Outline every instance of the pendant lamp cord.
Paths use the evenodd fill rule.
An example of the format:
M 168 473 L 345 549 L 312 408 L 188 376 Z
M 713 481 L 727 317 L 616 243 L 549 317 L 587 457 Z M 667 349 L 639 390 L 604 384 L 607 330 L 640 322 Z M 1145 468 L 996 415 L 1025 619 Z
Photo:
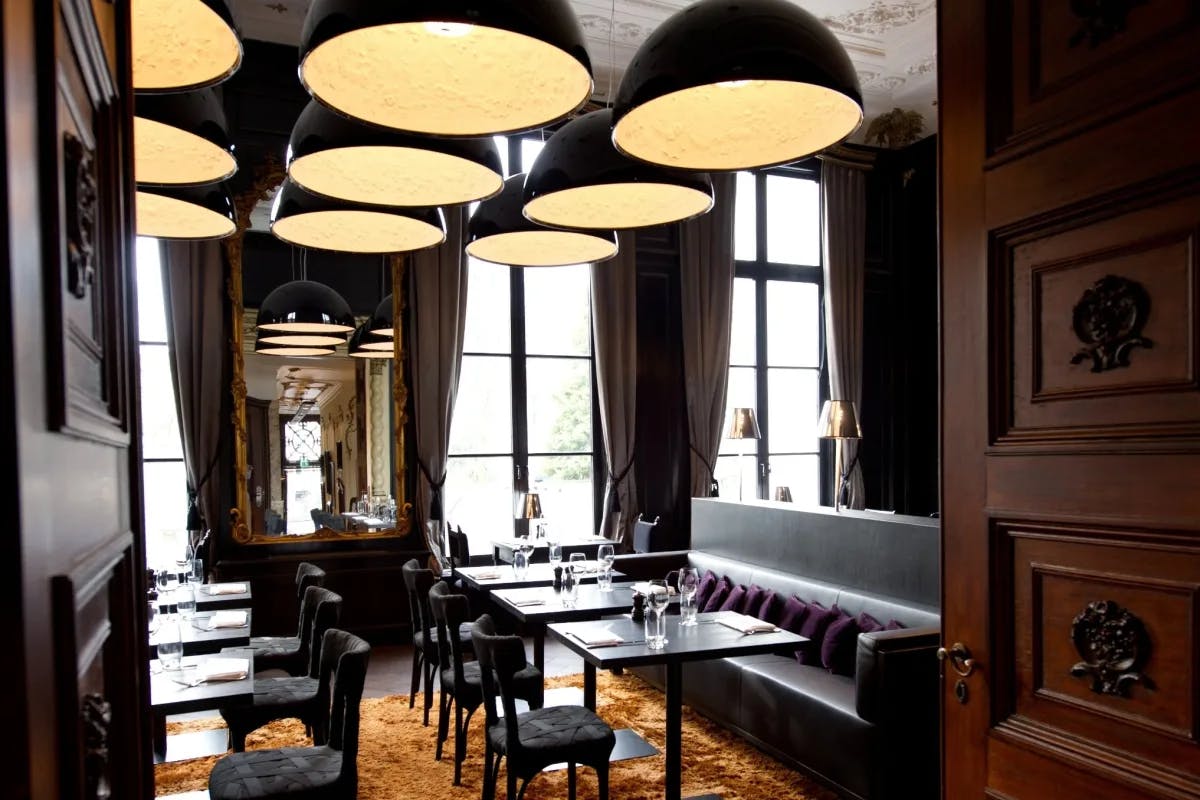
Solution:
M 612 0 L 610 12 L 610 34 L 609 53 L 610 57 L 608 81 L 608 86 L 606 98 L 606 104 L 608 108 L 613 108 L 613 81 L 615 70 L 615 8 L 616 0 Z

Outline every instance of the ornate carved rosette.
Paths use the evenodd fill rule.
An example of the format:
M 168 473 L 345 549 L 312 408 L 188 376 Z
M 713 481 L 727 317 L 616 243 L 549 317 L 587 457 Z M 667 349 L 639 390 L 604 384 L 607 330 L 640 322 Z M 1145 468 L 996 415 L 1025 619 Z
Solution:
M 1091 358 L 1093 373 L 1129 366 L 1130 351 L 1135 347 L 1152 348 L 1154 343 L 1142 334 L 1150 313 L 1150 298 L 1143 285 L 1130 279 L 1109 275 L 1095 282 L 1083 295 L 1073 310 L 1073 329 L 1079 339 L 1085 346 L 1073 355 L 1070 363 L 1079 364 Z
M 1152 689 L 1152 682 L 1140 671 L 1150 656 L 1151 644 L 1145 626 L 1137 616 L 1114 601 L 1106 600 L 1091 602 L 1073 621 L 1071 631 L 1072 640 L 1082 660 L 1071 668 L 1071 675 L 1078 677 L 1090 677 L 1092 692 L 1128 698 L 1132 684 L 1140 683 Z

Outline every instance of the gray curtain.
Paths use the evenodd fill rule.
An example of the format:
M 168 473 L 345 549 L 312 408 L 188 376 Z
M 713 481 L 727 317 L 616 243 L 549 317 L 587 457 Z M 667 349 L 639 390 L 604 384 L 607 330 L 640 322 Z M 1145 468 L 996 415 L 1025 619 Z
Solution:
M 865 169 L 831 158 L 823 158 L 821 181 L 824 257 L 825 309 L 831 399 L 854 401 L 861 418 L 862 356 L 866 218 Z M 865 508 L 865 492 L 862 471 L 857 459 L 858 440 L 843 440 L 843 469 L 849 468 L 847 508 L 859 509 Z M 833 485 L 838 486 L 835 474 Z
M 591 300 L 598 397 L 609 479 L 605 492 L 600 533 L 630 549 L 630 531 L 636 516 L 633 468 L 635 437 L 637 364 L 636 237 L 632 232 L 621 232 L 619 236 L 619 252 L 616 258 L 591 266 Z
M 685 387 L 691 459 L 691 493 L 693 497 L 709 497 L 725 418 L 730 344 L 733 283 L 735 271 L 734 237 L 735 174 L 727 173 L 713 175 L 716 205 L 709 214 L 680 226 L 681 299 Z
M 228 390 L 225 369 L 229 352 L 225 318 L 226 304 L 224 259 L 221 245 L 216 242 L 164 242 L 161 246 L 162 281 L 168 338 L 168 353 L 175 394 L 190 499 L 194 499 L 194 508 L 189 509 L 189 529 L 218 528 L 223 522 L 218 463 L 223 437 L 228 434 L 226 417 L 220 413 Z
M 413 254 L 409 261 L 410 291 L 407 304 L 409 321 L 408 348 L 412 385 L 410 389 L 411 409 L 414 422 L 418 475 L 415 501 L 416 517 L 429 539 L 429 520 L 444 520 L 441 492 L 446 478 L 450 431 L 461 368 L 467 300 L 468 264 L 464 249 L 465 208 L 445 208 L 447 239 L 441 246 Z M 442 541 L 427 541 L 428 546 L 436 553 L 442 551 Z

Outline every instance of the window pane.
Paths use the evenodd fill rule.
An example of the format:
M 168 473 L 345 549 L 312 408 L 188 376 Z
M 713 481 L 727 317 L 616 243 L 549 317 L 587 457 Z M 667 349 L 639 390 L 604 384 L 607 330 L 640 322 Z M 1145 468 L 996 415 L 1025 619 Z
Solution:
M 467 534 L 471 556 L 492 554 L 492 539 L 511 538 L 514 533 L 514 520 L 513 461 L 509 456 L 488 458 L 450 458 L 444 492 L 444 507 L 447 523 L 463 530 Z
M 531 491 L 538 492 L 542 505 L 545 527 L 548 534 L 559 536 L 589 535 L 595 533 L 594 502 L 592 475 L 592 460 L 590 456 L 545 456 L 529 458 L 529 472 Z
M 509 168 L 509 153 L 507 137 L 503 136 L 493 136 L 496 146 L 499 151 L 502 168 L 502 172 L 505 178 L 509 177 L 512 173 Z
M 590 321 L 590 265 L 546 269 L 524 269 L 526 353 L 538 355 L 571 355 L 586 356 L 591 354 Z
M 720 488 L 720 497 L 728 499 L 753 499 L 757 498 L 756 467 L 756 456 L 751 448 L 743 458 L 726 455 L 718 457 L 714 473 Z
M 592 429 L 591 362 L 586 360 L 566 359 L 529 358 L 527 362 L 528 432 L 528 447 L 530 453 L 590 452 L 592 448 Z
M 183 557 L 186 539 L 187 496 L 186 473 L 182 460 L 161 462 L 144 462 L 143 467 L 143 482 L 145 523 L 146 527 L 147 565 L 152 568 L 165 568 L 174 565 L 175 560 Z
M 770 465 L 770 499 L 774 499 L 777 487 L 784 486 L 789 487 L 793 503 L 805 506 L 819 506 L 819 455 L 803 455 L 801 456 L 771 456 L 769 461 Z
M 818 371 L 805 369 L 768 369 L 768 405 L 770 425 L 769 436 L 770 453 L 816 452 L 818 448 L 818 439 L 816 431 L 819 416 L 818 393 Z
M 767 281 L 767 362 L 769 366 L 819 366 L 819 306 L 817 284 L 785 281 Z
M 511 348 L 510 307 L 510 267 L 469 259 L 468 294 L 464 340 L 464 352 L 491 353 L 509 353 Z
M 138 237 L 136 242 L 135 265 L 137 284 L 139 337 L 140 341 L 167 342 L 167 333 L 165 315 L 165 303 L 162 285 L 160 246 L 159 240 L 146 237 Z
M 756 182 L 754 174 L 747 172 L 741 172 L 737 174 L 736 185 L 735 214 L 735 260 L 753 261 L 757 259 L 757 234 L 756 219 L 757 207 Z
M 530 170 L 536 158 L 543 148 L 545 143 L 541 138 L 523 138 L 520 145 L 521 163 L 521 171 L 528 173 Z
M 728 383 L 726 412 L 722 430 L 722 440 L 719 452 L 723 454 L 738 454 L 744 444 L 748 445 L 748 451 L 753 451 L 753 446 L 749 443 L 731 440 L 725 437 L 730 427 L 732 416 L 732 409 L 742 407 L 757 408 L 755 368 L 751 367 L 735 367 L 730 369 Z
M 285 469 L 286 481 L 286 495 L 285 504 L 288 534 L 300 534 L 314 532 L 316 526 L 311 513 L 313 509 L 320 509 L 322 505 L 322 468 L 318 466 L 314 468 Z
M 166 458 L 183 458 L 182 446 L 175 401 L 174 389 L 169 368 L 169 356 L 166 345 L 140 345 L 140 398 L 141 405 L 143 458 L 155 459 Z
M 732 324 L 730 354 L 730 364 L 751 366 L 756 364 L 756 303 L 755 280 L 748 278 L 735 278 L 732 302 Z
M 450 453 L 483 453 L 504 454 L 512 452 L 511 377 L 511 358 L 496 356 L 464 356 L 458 392 L 452 422 L 450 444 Z
M 768 175 L 766 179 L 767 203 L 767 256 L 769 261 L 783 264 L 820 265 L 820 241 L 819 190 L 818 183 L 812 180 L 775 175 Z

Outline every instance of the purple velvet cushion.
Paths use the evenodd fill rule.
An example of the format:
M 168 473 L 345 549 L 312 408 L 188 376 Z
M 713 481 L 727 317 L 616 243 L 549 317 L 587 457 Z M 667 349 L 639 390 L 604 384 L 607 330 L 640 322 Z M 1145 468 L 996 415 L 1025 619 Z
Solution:
M 904 629 L 906 626 L 894 619 L 892 619 L 884 626 L 884 630 L 893 630 Z
M 745 607 L 747 588 L 743 585 L 737 585 L 731 589 L 727 597 L 718 610 L 723 611 L 732 611 L 742 613 Z
M 858 635 L 860 631 L 857 618 L 839 611 L 837 616 L 827 627 L 820 646 L 821 662 L 826 669 L 838 675 L 854 676 Z
M 744 606 L 741 613 L 757 617 L 762 603 L 767 595 L 767 590 L 756 584 L 752 584 L 747 591 Z
M 857 619 L 859 629 L 861 633 L 871 633 L 884 629 L 883 624 L 866 612 L 861 612 Z
M 808 610 L 808 605 L 793 594 L 785 602 L 779 619 L 778 626 L 790 632 L 799 634 L 802 623 Z
M 828 610 L 819 603 L 814 601 L 808 605 L 808 611 L 801 624 L 798 634 L 809 639 L 808 645 L 797 650 L 795 655 L 801 664 L 821 665 L 820 645 L 826 630 L 839 612 L 836 604 Z
M 778 625 L 782 616 L 783 608 L 784 604 L 782 599 L 774 590 L 767 590 L 756 616 L 763 621 Z
M 696 608 L 703 609 L 707 600 L 715 588 L 719 580 L 715 573 L 710 570 L 708 570 L 700 581 L 697 591 L 696 598 Z
M 711 612 L 719 610 L 722 605 L 728 596 L 732 588 L 731 582 L 726 578 L 722 578 L 717 584 L 702 609 L 703 612 Z

